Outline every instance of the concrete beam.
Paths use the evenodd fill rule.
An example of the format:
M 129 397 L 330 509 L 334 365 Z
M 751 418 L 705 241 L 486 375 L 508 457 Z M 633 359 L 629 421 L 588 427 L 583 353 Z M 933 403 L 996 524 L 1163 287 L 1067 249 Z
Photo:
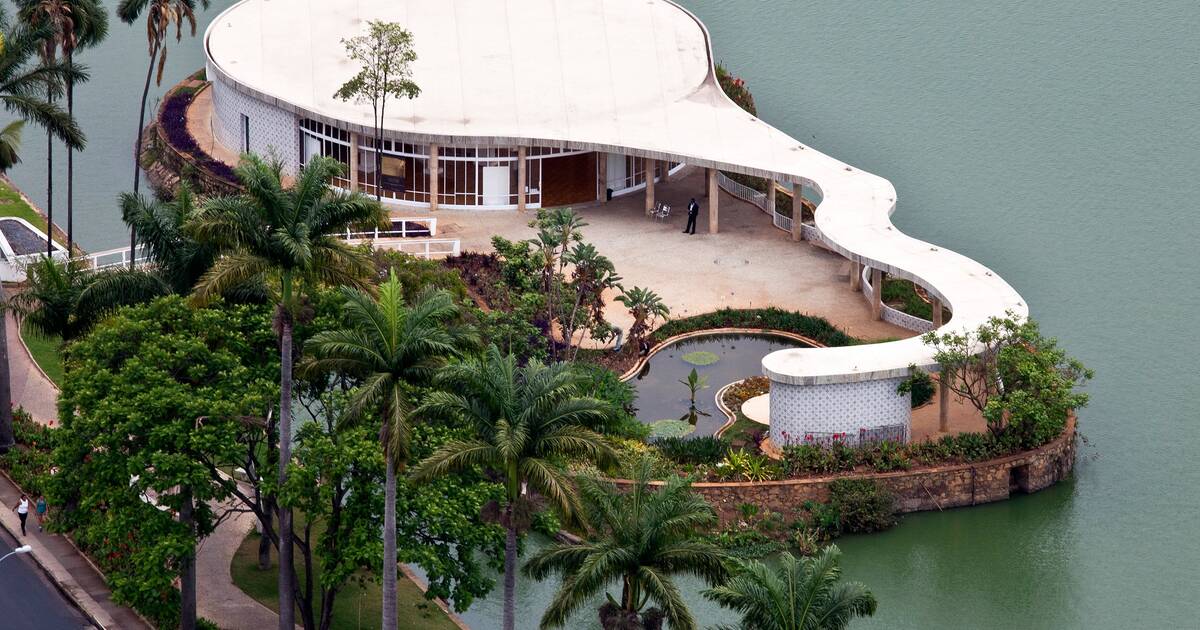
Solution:
M 655 172 L 656 160 L 647 159 L 643 161 L 645 168 L 645 210 L 649 213 L 654 206 L 655 200 Z
M 527 194 L 526 196 L 527 182 L 527 165 L 526 161 L 527 153 L 527 148 L 520 145 L 517 149 L 517 208 L 520 212 L 526 210 Z
M 802 222 L 803 210 L 803 206 L 802 185 L 798 182 L 793 185 L 792 224 L 791 237 L 793 241 L 799 241 L 803 240 Z
M 882 317 L 882 304 L 881 300 L 882 292 L 882 270 L 875 268 L 871 268 L 871 288 L 870 305 L 872 317 L 879 321 Z
M 439 148 L 437 144 L 429 144 L 429 156 L 427 164 L 429 171 L 429 192 L 430 200 L 429 207 L 432 212 L 438 210 L 439 183 L 440 184 L 438 173 L 439 165 Z
M 709 167 L 706 171 L 707 187 L 706 185 L 708 212 L 709 233 L 715 234 L 718 233 L 719 217 L 719 194 L 717 174 L 717 170 Z

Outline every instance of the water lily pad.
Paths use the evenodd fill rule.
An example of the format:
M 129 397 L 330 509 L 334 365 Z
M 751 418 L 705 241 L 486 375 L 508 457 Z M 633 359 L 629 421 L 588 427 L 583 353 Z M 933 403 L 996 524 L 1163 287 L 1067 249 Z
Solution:
M 696 351 L 687 353 L 682 356 L 683 361 L 689 364 L 699 366 L 705 366 L 714 364 L 720 359 L 719 355 L 709 351 Z
M 682 437 L 690 434 L 695 431 L 695 426 L 685 421 L 673 419 L 662 419 L 651 423 L 651 438 L 659 438 Z

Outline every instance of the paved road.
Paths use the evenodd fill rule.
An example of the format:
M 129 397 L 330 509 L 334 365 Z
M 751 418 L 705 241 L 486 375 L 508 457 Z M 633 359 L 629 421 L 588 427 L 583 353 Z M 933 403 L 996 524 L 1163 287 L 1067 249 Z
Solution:
M 82 628 L 94 628 L 78 610 L 48 581 L 34 561 L 26 555 L 14 555 L 0 563 L 0 625 L 6 630 L 78 630 Z M 0 530 L 0 557 L 10 553 L 16 545 L 7 532 Z

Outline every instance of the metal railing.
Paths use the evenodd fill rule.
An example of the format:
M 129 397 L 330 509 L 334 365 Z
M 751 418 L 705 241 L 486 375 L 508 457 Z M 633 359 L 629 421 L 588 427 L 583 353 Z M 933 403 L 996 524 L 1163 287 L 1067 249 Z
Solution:
M 130 260 L 130 247 L 123 247 L 86 254 L 73 260 L 84 263 L 87 269 L 95 271 L 112 268 L 125 267 L 129 266 Z M 134 267 L 141 267 L 151 263 L 150 255 L 144 248 L 139 248 L 134 260 Z
M 773 209 L 767 209 L 767 194 L 749 187 L 730 178 L 722 172 L 718 171 L 718 185 L 723 189 L 735 196 L 754 205 L 763 211 L 769 214 L 773 213 Z
M 380 229 L 376 228 L 372 230 L 355 232 L 347 228 L 344 238 L 348 240 L 378 240 L 382 238 L 426 238 L 436 236 L 437 230 L 437 217 L 421 217 L 419 218 L 394 218 L 390 220 L 391 228 Z
M 826 448 L 837 445 L 854 446 L 865 446 L 889 442 L 900 444 L 908 441 L 909 431 L 907 424 L 899 423 L 868 428 L 861 428 L 856 432 L 851 431 L 843 432 L 822 432 L 812 431 L 796 434 L 784 433 L 785 439 L 781 447 L 808 445 Z
M 459 239 L 413 239 L 392 241 L 385 244 L 388 248 L 419 257 L 429 259 L 436 257 L 447 257 L 458 256 L 461 252 Z

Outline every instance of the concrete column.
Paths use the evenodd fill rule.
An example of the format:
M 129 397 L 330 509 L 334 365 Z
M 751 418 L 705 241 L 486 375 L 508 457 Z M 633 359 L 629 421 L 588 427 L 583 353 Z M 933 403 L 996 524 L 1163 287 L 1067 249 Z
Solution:
M 945 383 L 950 381 L 952 377 L 945 369 L 939 375 L 938 383 L 939 415 L 939 431 L 944 432 L 949 432 L 949 414 L 950 392 L 949 388 L 945 386 Z
M 358 192 L 360 183 L 359 176 L 359 137 L 357 133 L 351 132 L 350 137 L 349 168 L 349 173 L 350 187 L 351 191 Z
M 776 207 L 777 195 L 776 182 L 773 178 L 767 180 L 768 189 L 766 195 L 767 212 L 774 217 L 774 211 Z
M 875 268 L 871 268 L 871 288 L 870 305 L 872 317 L 877 320 L 881 319 L 882 315 L 882 304 L 881 300 L 882 290 L 882 270 Z
M 803 240 L 802 220 L 803 212 L 803 208 L 802 185 L 797 181 L 793 186 L 792 221 L 792 226 L 791 237 L 793 241 L 799 241 Z
M 935 328 L 940 327 L 944 324 L 943 311 L 943 307 L 939 299 L 933 298 L 931 299 L 932 317 L 932 322 Z
M 597 188 L 596 199 L 602 203 L 607 203 L 607 173 L 608 153 L 597 152 Z
M 658 161 L 649 159 L 645 159 L 643 162 L 645 166 L 645 209 L 648 213 L 654 207 L 655 199 L 655 167 Z
M 527 149 L 523 146 L 519 146 L 517 150 L 517 185 L 518 189 L 517 194 L 517 204 L 519 212 L 526 209 L 527 168 L 526 162 L 527 154 Z
M 851 290 L 857 292 L 861 290 L 862 268 L 862 264 L 856 261 L 851 261 L 850 268 L 850 286 Z
M 718 233 L 719 196 L 717 172 L 716 168 L 707 168 L 706 173 L 707 181 L 708 213 L 709 233 L 714 234 Z
M 429 158 L 427 163 L 429 171 L 429 187 L 430 203 L 429 207 L 432 212 L 438 210 L 438 199 L 440 182 L 438 177 L 439 161 L 439 146 L 435 144 L 429 144 Z
M 667 183 L 670 178 L 670 174 L 671 162 L 668 160 L 661 162 L 662 166 L 661 183 Z

